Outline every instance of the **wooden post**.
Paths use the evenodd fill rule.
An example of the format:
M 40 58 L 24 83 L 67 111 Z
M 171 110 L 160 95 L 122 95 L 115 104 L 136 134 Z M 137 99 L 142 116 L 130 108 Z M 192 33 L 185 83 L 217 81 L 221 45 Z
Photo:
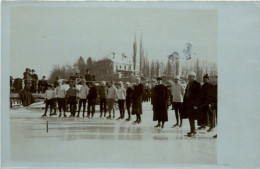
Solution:
M 47 120 L 46 126 L 47 134 L 48 132 L 48 122 Z

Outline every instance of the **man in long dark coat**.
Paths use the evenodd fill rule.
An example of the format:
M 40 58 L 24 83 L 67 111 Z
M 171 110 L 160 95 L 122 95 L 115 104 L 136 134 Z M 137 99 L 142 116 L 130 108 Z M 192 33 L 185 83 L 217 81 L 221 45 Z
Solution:
M 133 99 L 132 106 L 132 114 L 135 115 L 136 115 L 136 121 L 133 122 L 135 123 L 141 123 L 142 106 L 142 99 L 144 91 L 144 87 L 143 84 L 139 83 L 141 82 L 140 78 L 137 78 L 136 83 L 137 83 L 134 87 L 132 98 Z
M 198 120 L 198 124 L 200 127 L 198 128 L 199 130 L 204 129 L 206 129 L 206 127 L 208 124 L 209 111 L 209 107 L 211 100 L 211 91 L 213 86 L 209 82 L 209 78 L 208 74 L 207 74 L 203 76 L 203 80 L 204 84 L 202 85 L 201 96 L 201 114 L 202 116 L 200 120 Z
M 160 78 L 157 78 L 158 84 L 154 89 L 153 100 L 153 111 L 154 109 L 153 119 L 154 121 L 158 121 L 158 124 L 154 127 L 159 127 L 164 128 L 164 122 L 167 121 L 168 121 L 168 104 L 169 94 L 168 90 L 166 86 L 162 84 L 162 78 L 158 77 Z M 162 125 L 161 127 L 161 123 L 162 121 Z
M 188 114 L 190 126 L 190 132 L 186 134 L 190 137 L 193 136 L 196 134 L 195 127 L 195 119 L 197 119 L 199 112 L 200 101 L 201 91 L 201 84 L 197 81 L 195 80 L 196 76 L 196 73 L 194 72 L 189 72 L 188 75 L 188 79 L 189 81 L 186 88 L 184 98 L 184 103 L 183 103 Z

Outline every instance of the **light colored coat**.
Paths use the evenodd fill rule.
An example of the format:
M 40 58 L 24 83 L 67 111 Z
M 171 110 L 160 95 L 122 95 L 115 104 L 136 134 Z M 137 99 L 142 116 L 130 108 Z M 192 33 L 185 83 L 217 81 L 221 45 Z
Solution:
M 185 92 L 184 87 L 180 84 L 173 84 L 171 88 L 171 95 L 173 96 L 172 101 L 172 102 L 183 103 L 184 94 Z

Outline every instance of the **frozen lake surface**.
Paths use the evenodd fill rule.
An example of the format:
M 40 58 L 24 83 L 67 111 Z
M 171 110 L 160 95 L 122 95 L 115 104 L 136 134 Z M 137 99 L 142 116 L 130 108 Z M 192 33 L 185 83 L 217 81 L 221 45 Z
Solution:
M 42 118 L 43 110 L 30 108 L 18 108 L 10 110 L 11 142 L 11 160 L 19 162 L 60 162 L 64 163 L 69 162 L 84 163 L 115 164 L 196 164 L 216 164 L 217 158 L 217 140 L 211 137 L 216 133 L 199 132 L 195 138 L 191 138 L 184 136 L 189 130 L 189 124 L 187 119 L 184 120 L 182 128 L 170 128 L 175 122 L 174 110 L 168 110 L 169 121 L 165 124 L 165 128 L 161 130 L 153 127 L 158 123 L 152 121 L 153 115 L 151 103 L 143 103 L 142 124 L 132 124 L 136 117 L 132 115 L 132 121 L 128 122 L 124 120 L 120 120 L 99 118 L 99 110 L 92 119 L 82 118 L 60 118 L 56 116 Z M 49 125 L 49 130 L 47 134 L 46 130 L 46 124 L 47 120 Z M 116 111 L 116 119 L 119 115 L 119 111 Z

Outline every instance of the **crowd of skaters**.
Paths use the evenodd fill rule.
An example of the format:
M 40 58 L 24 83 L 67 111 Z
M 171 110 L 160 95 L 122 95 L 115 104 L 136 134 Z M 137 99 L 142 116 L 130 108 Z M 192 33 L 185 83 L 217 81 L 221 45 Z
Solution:
M 61 80 L 57 80 L 57 86 L 48 85 L 45 94 L 46 105 L 43 117 L 47 116 L 48 107 L 50 107 L 50 116 L 57 115 L 56 110 L 56 102 L 58 103 L 59 117 L 63 116 L 67 118 L 66 111 L 66 106 L 68 103 L 70 110 L 70 117 L 85 117 L 90 118 L 94 116 L 95 112 L 95 106 L 98 98 L 100 106 L 100 117 L 105 117 L 108 119 L 115 118 L 115 104 L 117 103 L 119 111 L 119 115 L 118 120 L 125 118 L 125 109 L 128 115 L 125 120 L 130 121 L 133 114 L 137 117 L 133 123 L 141 124 L 142 106 L 143 101 L 148 101 L 144 99 L 146 87 L 141 83 L 141 79 L 137 78 L 135 83 L 126 82 L 125 85 L 123 82 L 119 82 L 119 86 L 115 86 L 114 80 L 107 83 L 104 80 L 97 89 L 95 82 L 90 82 L 92 77 L 88 73 L 85 77 L 79 90 L 76 89 L 72 80 L 69 85 L 71 87 L 66 91 Z M 151 99 L 151 103 L 153 107 L 153 121 L 158 121 L 158 123 L 155 127 L 164 128 L 164 123 L 168 121 L 168 112 L 170 105 L 175 112 L 176 122 L 172 127 L 173 128 L 177 127 L 181 129 L 183 120 L 188 117 L 190 126 L 190 132 L 187 133 L 187 136 L 191 137 L 196 135 L 195 120 L 197 120 L 199 128 L 196 130 L 202 130 L 209 126 L 208 132 L 211 132 L 216 125 L 217 111 L 217 86 L 208 82 L 210 78 L 207 74 L 203 76 L 203 85 L 196 80 L 196 72 L 188 72 L 188 82 L 186 88 L 180 84 L 180 76 L 174 76 L 174 82 L 171 86 L 163 84 L 161 76 L 157 78 L 157 82 L 152 84 L 151 88 L 147 88 L 149 94 Z M 80 110 L 83 106 L 83 111 Z M 54 108 L 54 113 L 51 112 Z M 88 114 L 85 116 L 85 111 Z
M 48 83 L 45 76 L 40 80 L 38 82 L 38 77 L 34 70 L 27 69 L 23 74 L 24 86 L 23 92 L 21 96 L 23 101 L 27 105 L 34 102 L 31 92 L 44 92 L 45 102 L 45 111 L 43 117 L 47 116 L 48 107 L 50 110 L 50 116 L 58 115 L 56 105 L 58 105 L 59 116 L 67 117 L 66 113 L 68 104 L 70 112 L 70 117 L 85 117 L 90 118 L 94 116 L 95 112 L 95 106 L 99 100 L 100 110 L 100 117 L 105 117 L 108 119 L 115 118 L 116 105 L 118 106 L 119 112 L 118 120 L 125 118 L 125 109 L 127 112 L 128 117 L 124 120 L 131 121 L 131 114 L 136 116 L 134 123 L 141 124 L 142 107 L 142 103 L 150 101 L 153 107 L 153 121 L 158 121 L 158 123 L 155 127 L 164 128 L 164 123 L 168 121 L 168 112 L 170 105 L 175 112 L 176 122 L 172 127 L 182 128 L 183 119 L 188 118 L 190 126 L 190 132 L 186 135 L 190 137 L 196 135 L 195 120 L 197 120 L 199 128 L 196 130 L 202 130 L 209 126 L 208 132 L 211 132 L 216 125 L 217 117 L 217 84 L 213 84 L 209 83 L 210 78 L 207 74 L 203 76 L 203 85 L 196 80 L 196 73 L 192 71 L 188 73 L 188 82 L 186 88 L 180 83 L 180 77 L 175 75 L 173 84 L 163 84 L 161 77 L 158 77 L 156 82 L 149 85 L 143 85 L 140 78 L 137 78 L 135 83 L 125 82 L 127 83 L 119 82 L 116 87 L 114 81 L 107 82 L 103 81 L 101 82 L 101 86 L 96 87 L 95 76 L 91 75 L 87 68 L 85 78 L 81 83 L 82 85 L 79 90 L 76 89 L 75 78 L 83 78 L 78 73 L 70 77 L 69 90 L 65 89 L 63 82 L 58 76 L 53 85 Z M 81 114 L 81 108 L 83 108 L 82 115 Z M 85 111 L 88 114 L 85 116 Z M 12 79 L 10 77 L 10 84 Z

